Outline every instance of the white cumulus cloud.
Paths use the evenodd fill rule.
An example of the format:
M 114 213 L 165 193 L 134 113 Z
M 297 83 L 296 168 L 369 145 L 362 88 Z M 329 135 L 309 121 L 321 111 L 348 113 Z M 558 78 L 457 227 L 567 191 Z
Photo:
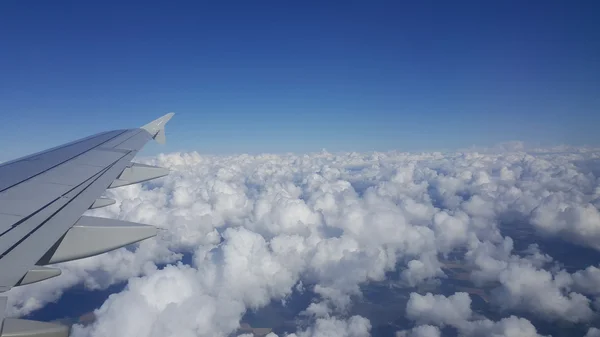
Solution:
M 115 205 L 93 211 L 89 214 L 152 224 L 163 228 L 158 237 L 126 249 L 60 265 L 64 274 L 54 279 L 9 291 L 11 314 L 24 315 L 58 299 L 66 289 L 82 282 L 88 289 L 103 289 L 115 283 L 127 281 L 125 290 L 112 296 L 97 310 L 95 323 L 74 328 L 74 336 L 227 336 L 237 330 L 245 311 L 286 299 L 301 290 L 314 292 L 317 299 L 302 311 L 309 324 L 288 332 L 301 336 L 368 336 L 372 325 L 366 317 L 349 315 L 354 299 L 361 297 L 361 286 L 395 275 L 403 288 L 443 282 L 450 277 L 443 268 L 449 259 L 461 265 L 470 280 L 491 290 L 490 306 L 511 312 L 523 312 L 546 320 L 585 323 L 596 317 L 592 301 L 600 288 L 598 265 L 567 273 L 550 254 L 533 245 L 525 252 L 517 252 L 509 229 L 518 227 L 532 235 L 564 239 L 575 244 L 600 250 L 600 201 L 600 177 L 592 165 L 600 156 L 595 149 L 525 152 L 525 148 L 516 145 L 499 151 L 450 153 L 319 153 L 302 155 L 204 156 L 194 152 L 163 154 L 145 161 L 168 168 L 173 172 L 169 176 L 149 183 L 110 190 L 106 193 L 118 201 Z M 459 292 L 450 296 L 412 293 L 405 313 L 420 326 L 401 332 L 407 336 L 439 336 L 439 326 L 453 326 L 465 335 L 537 336 L 536 329 L 528 320 L 511 315 L 497 322 L 472 315 L 470 295 Z M 191 264 L 176 263 L 184 254 L 191 256 Z

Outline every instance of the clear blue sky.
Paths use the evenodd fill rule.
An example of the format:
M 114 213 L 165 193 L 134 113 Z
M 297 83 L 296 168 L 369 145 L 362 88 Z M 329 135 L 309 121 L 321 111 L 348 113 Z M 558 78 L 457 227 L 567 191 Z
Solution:
M 281 152 L 386 150 L 442 150 L 514 140 L 545 144 L 600 145 L 600 1 L 317 1 L 177 1 L 165 2 L 69 1 L 0 1 L 0 139 L 2 146 L 1 161 L 104 130 L 138 126 L 171 110 L 177 113 L 168 130 L 166 147 L 150 146 L 149 151 L 197 150 L 203 153 Z

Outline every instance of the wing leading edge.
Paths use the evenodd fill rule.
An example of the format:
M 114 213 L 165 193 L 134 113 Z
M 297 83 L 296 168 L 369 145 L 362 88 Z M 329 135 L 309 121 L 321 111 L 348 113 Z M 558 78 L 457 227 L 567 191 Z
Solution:
M 100 197 L 106 189 L 138 183 L 167 175 L 169 171 L 163 168 L 134 163 L 130 161 L 151 138 L 163 143 L 165 139 L 164 127 L 174 114 L 169 113 L 137 129 L 118 130 L 101 133 L 0 165 L 0 293 L 16 286 L 33 283 L 60 275 L 60 269 L 44 265 L 74 260 L 100 254 L 156 235 L 157 229 L 152 226 L 110 219 L 82 216 L 87 209 L 103 207 L 113 204 L 114 200 Z M 6 297 L 0 296 L 0 337 L 17 336 L 68 336 L 69 328 L 61 325 L 5 317 Z

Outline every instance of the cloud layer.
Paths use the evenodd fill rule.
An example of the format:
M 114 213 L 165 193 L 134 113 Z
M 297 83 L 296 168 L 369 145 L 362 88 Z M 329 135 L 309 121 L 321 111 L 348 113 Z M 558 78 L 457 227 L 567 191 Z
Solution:
M 564 152 L 522 152 L 518 150 L 498 153 L 367 153 L 237 156 L 223 157 L 184 153 L 162 154 L 145 162 L 172 169 L 170 176 L 150 183 L 111 190 L 107 193 L 119 203 L 96 211 L 91 214 L 153 224 L 165 229 L 156 240 L 143 241 L 139 246 L 61 265 L 63 275 L 55 279 L 10 291 L 12 314 L 27 314 L 58 298 L 65 289 L 81 282 L 93 290 L 128 280 L 125 291 L 111 296 L 97 311 L 94 324 L 74 328 L 75 336 L 225 336 L 236 331 L 245 312 L 291 296 L 296 292 L 307 290 L 319 295 L 301 314 L 312 323 L 295 331 L 296 336 L 367 336 L 372 328 L 368 318 L 349 315 L 353 299 L 361 295 L 360 287 L 396 272 L 399 286 L 409 288 L 443 281 L 448 278 L 445 267 L 449 260 L 460 264 L 472 282 L 489 290 L 491 306 L 508 314 L 499 321 L 473 317 L 470 295 L 461 292 L 448 296 L 412 292 L 405 313 L 418 327 L 401 332 L 408 336 L 440 336 L 440 327 L 451 326 L 468 336 L 484 332 L 501 336 L 537 336 L 537 331 L 530 321 L 512 315 L 521 313 L 548 321 L 590 323 L 596 316 L 594 302 L 600 288 L 600 272 L 596 265 L 568 272 L 561 263 L 535 245 L 518 252 L 506 228 L 517 228 L 542 237 L 558 238 L 600 251 L 600 154 L 592 149 Z M 192 254 L 192 264 L 175 263 L 184 254 Z

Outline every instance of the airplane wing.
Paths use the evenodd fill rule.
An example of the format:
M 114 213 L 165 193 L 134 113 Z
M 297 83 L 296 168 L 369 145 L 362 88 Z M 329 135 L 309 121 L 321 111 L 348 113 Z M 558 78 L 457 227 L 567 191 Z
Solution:
M 109 131 L 101 133 L 0 165 L 0 292 L 4 292 L 16 286 L 33 283 L 60 275 L 60 269 L 46 265 L 88 257 L 106 252 L 156 235 L 157 229 L 149 225 L 81 215 L 87 210 L 111 205 L 116 201 L 100 197 L 106 189 L 142 182 L 167 175 L 169 171 L 163 168 L 134 163 L 130 162 L 149 139 L 165 142 L 164 127 L 174 114 L 170 113 L 140 128 Z M 0 295 L 0 336 L 68 336 L 69 328 L 56 324 L 4 317 L 7 299 Z

